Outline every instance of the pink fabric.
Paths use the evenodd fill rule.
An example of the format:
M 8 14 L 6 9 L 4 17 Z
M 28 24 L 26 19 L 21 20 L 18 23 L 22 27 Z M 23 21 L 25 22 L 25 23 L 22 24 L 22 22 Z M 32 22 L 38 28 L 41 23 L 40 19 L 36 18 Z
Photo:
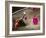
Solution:
M 38 17 L 34 17 L 33 20 L 33 24 L 36 25 L 38 24 Z

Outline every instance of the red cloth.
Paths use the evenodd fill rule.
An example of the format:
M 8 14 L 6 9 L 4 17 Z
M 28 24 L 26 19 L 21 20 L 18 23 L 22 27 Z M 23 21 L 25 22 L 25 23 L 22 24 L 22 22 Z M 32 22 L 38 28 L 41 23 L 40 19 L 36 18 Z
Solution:
M 33 20 L 33 24 L 36 25 L 38 24 L 38 17 L 34 17 Z

